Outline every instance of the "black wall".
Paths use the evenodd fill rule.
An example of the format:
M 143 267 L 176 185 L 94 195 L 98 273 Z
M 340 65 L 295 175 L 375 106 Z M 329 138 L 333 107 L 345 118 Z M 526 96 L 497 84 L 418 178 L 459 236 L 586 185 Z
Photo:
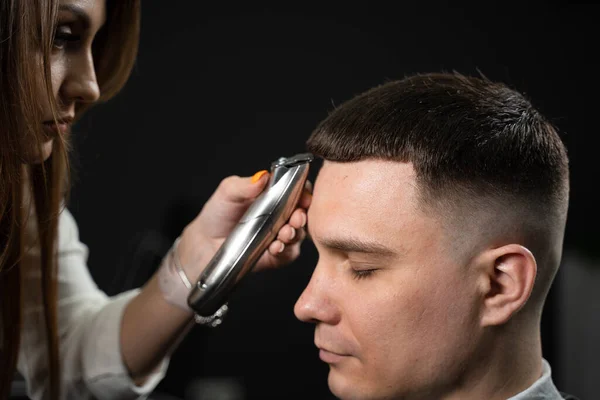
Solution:
M 579 3 L 555 2 L 487 2 L 483 5 L 450 5 L 440 0 L 419 3 L 397 2 L 390 10 L 349 3 L 268 7 L 255 4 L 216 6 L 210 2 L 172 0 L 168 2 L 148 1 L 143 3 L 141 43 L 137 66 L 126 88 L 113 100 L 90 111 L 76 128 L 74 163 L 77 170 L 70 208 L 78 221 L 82 240 L 91 247 L 89 266 L 99 286 L 111 294 L 143 284 L 153 272 L 172 241 L 195 216 L 222 178 L 230 174 L 249 175 L 268 166 L 277 157 L 304 151 L 304 142 L 313 128 L 336 105 L 373 86 L 415 72 L 454 70 L 467 74 L 481 73 L 494 80 L 503 81 L 522 91 L 560 128 L 571 157 L 572 185 L 571 206 L 565 246 L 599 257 L 595 186 L 599 169 L 596 158 L 598 102 L 597 98 L 598 6 Z M 313 343 L 313 327 L 296 321 L 292 308 L 315 266 L 316 253 L 308 242 L 299 260 L 284 269 L 252 275 L 234 295 L 228 320 L 216 330 L 197 328 L 187 337 L 173 357 L 168 375 L 158 389 L 182 397 L 186 387 L 194 378 L 233 377 L 244 389 L 247 399 L 329 399 L 327 368 L 319 359 Z M 554 298 L 551 294 L 543 320 L 544 354 L 552 363 L 556 347 L 560 345 L 553 319 Z M 553 366 L 560 384 L 560 365 Z

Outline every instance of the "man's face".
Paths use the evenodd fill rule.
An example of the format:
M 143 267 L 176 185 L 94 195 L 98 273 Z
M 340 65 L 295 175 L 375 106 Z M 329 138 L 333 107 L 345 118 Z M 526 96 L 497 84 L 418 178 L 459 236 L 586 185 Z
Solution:
M 316 323 L 315 344 L 320 350 L 320 358 L 330 365 L 329 387 L 336 396 L 346 399 L 434 398 L 454 384 L 475 346 L 478 336 L 478 299 L 474 275 L 464 264 L 449 254 L 453 238 L 445 233 L 435 215 L 427 215 L 418 209 L 415 175 L 411 164 L 386 161 L 370 160 L 350 163 L 325 162 L 315 182 L 314 195 L 308 214 L 308 227 L 319 254 L 319 260 L 311 279 L 295 306 L 295 314 L 300 320 Z

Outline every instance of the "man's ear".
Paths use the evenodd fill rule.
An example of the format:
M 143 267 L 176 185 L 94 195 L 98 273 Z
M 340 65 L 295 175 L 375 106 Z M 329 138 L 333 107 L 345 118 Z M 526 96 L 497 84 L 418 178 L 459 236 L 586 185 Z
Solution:
M 481 321 L 482 326 L 503 325 L 525 305 L 531 294 L 534 286 L 537 270 L 536 260 L 531 252 L 523 246 L 515 244 L 510 244 L 496 248 L 487 250 L 478 258 L 478 269 L 481 273 L 482 281 L 483 299 Z

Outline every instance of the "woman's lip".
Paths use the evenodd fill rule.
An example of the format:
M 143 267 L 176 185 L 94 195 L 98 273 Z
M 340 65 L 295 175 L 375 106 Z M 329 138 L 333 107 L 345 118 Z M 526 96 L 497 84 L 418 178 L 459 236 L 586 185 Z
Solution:
M 60 122 L 57 124 L 53 122 L 44 122 L 44 124 L 45 128 L 51 131 L 56 134 L 59 133 L 64 134 L 68 133 L 70 126 L 70 124 L 65 122 Z
M 344 355 L 331 352 L 324 349 L 320 349 L 319 354 L 320 359 L 325 362 L 329 364 L 333 364 L 338 363 L 347 357 L 348 357 L 348 355 Z

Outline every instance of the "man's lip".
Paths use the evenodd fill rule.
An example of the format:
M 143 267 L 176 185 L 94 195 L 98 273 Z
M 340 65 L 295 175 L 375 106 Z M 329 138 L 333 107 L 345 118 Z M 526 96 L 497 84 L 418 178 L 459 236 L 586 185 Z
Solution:
M 334 364 L 339 362 L 349 356 L 350 355 L 337 353 L 323 348 L 319 348 L 319 356 L 321 360 L 329 364 Z

